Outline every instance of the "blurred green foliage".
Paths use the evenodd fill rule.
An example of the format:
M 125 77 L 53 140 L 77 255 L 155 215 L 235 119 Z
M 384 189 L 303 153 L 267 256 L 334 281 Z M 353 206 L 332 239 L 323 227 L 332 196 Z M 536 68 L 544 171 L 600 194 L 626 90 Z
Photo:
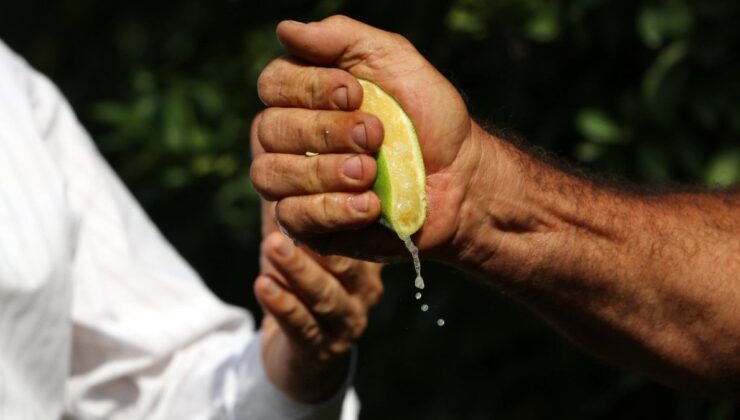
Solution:
M 132 0 L 124 2 L 10 0 L 0 10 L 0 36 L 61 87 L 107 157 L 172 242 L 224 300 L 259 311 L 249 288 L 255 275 L 259 240 L 258 200 L 248 181 L 248 136 L 250 119 L 262 108 L 254 89 L 259 70 L 282 51 L 274 36 L 274 24 L 283 19 L 315 20 L 339 12 L 406 36 L 464 92 L 470 108 L 480 121 L 505 133 L 518 133 L 531 143 L 599 173 L 648 184 L 685 183 L 727 186 L 740 182 L 740 5 L 736 0 L 687 1 L 557 0 L 262 1 Z M 421 314 L 413 297 L 412 268 L 403 265 L 386 269 L 386 296 L 372 314 L 371 327 L 361 344 L 357 388 L 364 403 L 363 418 L 483 419 L 606 418 L 730 419 L 740 412 L 734 404 L 671 391 L 642 377 L 612 368 L 578 351 L 526 311 L 447 268 L 428 263 L 424 265 L 430 311 Z M 433 323 L 440 316 L 448 321 L 443 329 Z

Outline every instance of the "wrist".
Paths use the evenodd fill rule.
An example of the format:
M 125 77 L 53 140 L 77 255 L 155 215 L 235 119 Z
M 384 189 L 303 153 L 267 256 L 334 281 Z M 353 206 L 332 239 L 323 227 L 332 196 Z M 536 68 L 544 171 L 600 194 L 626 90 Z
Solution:
M 293 342 L 285 334 L 277 333 L 271 339 L 263 340 L 262 356 L 266 374 L 270 381 L 279 389 L 295 401 L 313 404 L 328 400 L 342 389 L 345 384 L 351 368 L 352 351 L 326 357 L 321 356 L 313 351 L 309 351 L 302 346 Z
M 475 124 L 469 146 L 478 157 L 477 162 L 470 174 L 468 187 L 460 211 L 460 224 L 452 242 L 454 266 L 484 279 L 497 278 L 516 280 L 529 278 L 548 266 L 556 256 L 559 241 L 563 236 L 558 234 L 574 227 L 571 217 L 576 204 L 572 199 L 585 188 L 585 183 L 550 167 L 509 143 L 490 134 Z

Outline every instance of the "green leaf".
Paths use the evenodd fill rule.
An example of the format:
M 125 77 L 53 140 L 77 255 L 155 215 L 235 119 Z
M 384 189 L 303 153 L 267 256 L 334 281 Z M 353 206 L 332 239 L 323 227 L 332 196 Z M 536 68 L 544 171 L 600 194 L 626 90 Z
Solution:
M 659 7 L 648 5 L 643 9 L 638 18 L 638 30 L 645 44 L 651 48 L 659 48 L 667 39 L 678 39 L 683 37 L 690 32 L 693 27 L 694 22 L 692 13 L 688 6 L 681 1 L 672 1 Z
M 740 180 L 740 148 L 733 148 L 722 151 L 715 156 L 710 163 L 705 176 L 706 183 L 710 185 L 725 187 L 738 183 Z
M 452 31 L 458 32 L 481 37 L 486 35 L 486 25 L 480 14 L 468 9 L 460 7 L 453 7 L 449 12 L 446 19 L 447 25 Z
M 575 125 L 577 129 L 584 137 L 593 142 L 598 143 L 614 144 L 624 142 L 623 132 L 613 119 L 603 110 L 591 108 L 587 108 L 580 111 L 576 117 Z
M 168 93 L 165 100 L 163 112 L 164 134 L 164 142 L 168 149 L 176 152 L 185 150 L 186 140 L 187 100 L 180 86 L 174 86 Z
M 557 8 L 552 4 L 538 8 L 535 14 L 526 22 L 525 31 L 528 37 L 535 41 L 544 43 L 554 41 L 560 34 L 561 30 L 558 18 Z
M 604 153 L 604 149 L 603 145 L 588 142 L 584 142 L 577 145 L 575 152 L 576 158 L 581 162 L 588 163 L 593 162 L 597 160 L 602 157 Z
M 642 87 L 643 100 L 648 108 L 656 116 L 662 120 L 666 120 L 669 116 L 672 107 L 675 107 L 676 103 L 675 98 L 667 94 L 676 92 L 670 92 L 666 89 L 667 81 L 672 70 L 679 66 L 688 54 L 689 50 L 686 44 L 682 42 L 675 42 L 661 52 L 654 62 L 646 72 L 643 78 Z

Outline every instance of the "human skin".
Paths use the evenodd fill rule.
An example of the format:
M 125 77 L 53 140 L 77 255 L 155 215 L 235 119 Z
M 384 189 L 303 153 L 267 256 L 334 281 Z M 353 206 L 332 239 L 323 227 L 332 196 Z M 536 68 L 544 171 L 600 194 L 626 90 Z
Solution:
M 263 197 L 277 203 L 277 219 L 291 236 L 321 252 L 385 261 L 408 257 L 397 238 L 376 224 L 380 211 L 377 197 L 369 190 L 376 170 L 370 155 L 382 142 L 382 127 L 370 116 L 357 111 L 363 96 L 355 77 L 372 80 L 394 96 L 416 124 L 427 171 L 428 220 L 413 238 L 424 258 L 439 260 L 468 272 L 531 308 L 566 336 L 600 358 L 643 373 L 671 386 L 736 397 L 740 388 L 740 195 L 732 192 L 638 194 L 601 186 L 558 170 L 480 128 L 470 117 L 459 92 L 400 35 L 384 32 L 340 15 L 313 23 L 281 22 L 276 33 L 290 55 L 276 60 L 263 71 L 258 84 L 260 98 L 269 108 L 258 117 L 254 140 L 267 151 L 255 157 L 251 170 L 252 182 Z M 362 121 L 366 136 L 353 143 L 352 128 Z M 320 156 L 306 157 L 305 151 L 320 152 Z
M 262 229 L 263 241 L 261 245 L 260 262 L 261 272 L 254 284 L 254 291 L 265 312 L 261 327 L 262 343 L 261 353 L 266 374 L 271 382 L 293 399 L 307 403 L 321 402 L 335 395 L 348 375 L 350 346 L 366 329 L 368 310 L 377 303 L 384 290 L 380 278 L 381 265 L 339 256 L 319 256 L 308 249 L 294 244 L 292 240 L 280 232 L 274 221 L 274 204 L 262 202 Z M 252 145 L 254 155 L 264 152 L 255 141 Z
M 382 292 L 379 264 L 337 256 L 319 256 L 306 249 L 294 245 L 291 240 L 279 232 L 272 232 L 266 236 L 262 244 L 261 261 L 262 272 L 255 282 L 255 294 L 265 310 L 262 326 L 261 353 L 266 374 L 271 382 L 293 399 L 301 402 L 312 403 L 324 401 L 336 394 L 343 384 L 349 372 L 349 353 L 352 343 L 360 337 L 367 327 L 367 311 L 377 303 Z

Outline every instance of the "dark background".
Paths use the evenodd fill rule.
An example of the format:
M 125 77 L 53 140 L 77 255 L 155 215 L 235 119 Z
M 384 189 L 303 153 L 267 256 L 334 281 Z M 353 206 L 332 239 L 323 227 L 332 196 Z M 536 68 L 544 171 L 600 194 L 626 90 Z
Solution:
M 339 12 L 406 36 L 464 92 L 472 113 L 487 125 L 520 135 L 529 142 L 601 175 L 655 185 L 676 182 L 725 186 L 740 181 L 740 7 L 738 1 L 508 0 L 249 1 L 245 0 L 112 1 L 72 0 L 54 2 L 13 0 L 0 3 L 0 37 L 60 86 L 106 156 L 164 232 L 221 298 L 259 313 L 250 289 L 256 273 L 259 238 L 258 199 L 249 183 L 248 128 L 252 116 L 262 108 L 254 84 L 261 69 L 282 50 L 274 37 L 274 25 L 281 19 L 315 20 Z M 641 376 L 609 366 L 579 351 L 526 311 L 451 269 L 424 263 L 430 312 L 422 313 L 413 297 L 413 269 L 405 264 L 385 269 L 386 294 L 371 316 L 371 327 L 362 341 L 356 387 L 364 403 L 363 418 L 372 419 L 595 419 L 730 419 L 740 413 L 735 404 L 672 391 Z M 434 325 L 438 316 L 448 320 L 443 329 Z

